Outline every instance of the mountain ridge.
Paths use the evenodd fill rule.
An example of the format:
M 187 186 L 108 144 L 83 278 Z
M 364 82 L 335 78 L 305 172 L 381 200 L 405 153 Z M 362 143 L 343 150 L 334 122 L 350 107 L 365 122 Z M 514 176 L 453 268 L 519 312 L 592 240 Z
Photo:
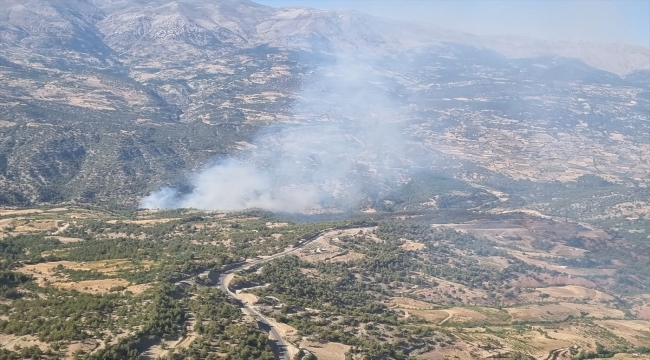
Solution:
M 137 49 L 151 51 L 154 46 L 166 47 L 168 51 L 194 51 L 198 49 L 218 51 L 222 47 L 252 47 L 262 45 L 291 49 L 334 52 L 345 50 L 360 50 L 386 53 L 436 45 L 445 42 L 457 43 L 492 50 L 511 58 L 529 58 L 543 56 L 558 56 L 578 59 L 592 67 L 623 75 L 642 69 L 650 69 L 650 47 L 626 44 L 577 41 L 552 41 L 510 35 L 502 36 L 484 36 L 444 29 L 434 25 L 381 18 L 354 11 L 342 10 L 322 10 L 305 7 L 269 7 L 249 1 L 221 1 L 213 4 L 202 0 L 139 2 L 113 1 L 58 1 L 37 0 L 24 3 L 13 1 L 0 13 L 0 36 L 4 41 L 6 49 L 29 51 L 52 41 L 52 37 L 84 40 L 75 46 L 88 51 L 97 46 L 95 53 L 103 55 L 111 50 L 121 52 L 122 56 L 137 55 Z M 29 38 L 34 38 L 34 43 L 20 44 Z

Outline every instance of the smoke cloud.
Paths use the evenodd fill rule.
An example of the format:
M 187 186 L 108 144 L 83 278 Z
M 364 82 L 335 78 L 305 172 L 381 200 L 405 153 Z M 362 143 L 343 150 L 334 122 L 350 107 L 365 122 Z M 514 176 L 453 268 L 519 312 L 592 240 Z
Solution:
M 192 192 L 183 195 L 168 186 L 142 199 L 140 207 L 152 209 L 175 208 L 196 208 L 210 210 L 240 210 L 250 208 L 260 208 L 273 211 L 294 212 L 329 209 L 346 209 L 354 206 L 367 196 L 385 191 L 406 178 L 413 164 L 405 155 L 405 141 L 399 122 L 407 116 L 408 111 L 398 105 L 391 92 L 367 62 L 348 55 L 322 66 L 307 84 L 303 85 L 292 111 L 299 123 L 271 126 L 261 131 L 255 138 L 250 149 L 243 150 L 229 158 L 219 160 L 208 168 L 190 177 Z

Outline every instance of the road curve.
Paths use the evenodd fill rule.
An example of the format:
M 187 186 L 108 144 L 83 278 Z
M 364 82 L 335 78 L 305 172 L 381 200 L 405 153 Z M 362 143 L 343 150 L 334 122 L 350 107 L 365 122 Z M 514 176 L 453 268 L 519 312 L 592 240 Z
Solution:
M 282 338 L 280 334 L 270 321 L 252 307 L 240 301 L 232 291 L 228 287 L 230 280 L 227 280 L 229 274 L 271 261 L 291 254 L 310 244 L 327 232 L 345 228 L 331 228 L 306 236 L 304 241 L 292 248 L 265 258 L 243 264 L 219 274 L 219 288 L 232 298 L 240 302 L 245 312 L 249 314 L 259 322 L 269 329 L 268 331 L 272 338 L 277 342 L 278 348 L 276 351 L 276 357 L 280 360 L 290 360 L 287 350 L 286 342 Z

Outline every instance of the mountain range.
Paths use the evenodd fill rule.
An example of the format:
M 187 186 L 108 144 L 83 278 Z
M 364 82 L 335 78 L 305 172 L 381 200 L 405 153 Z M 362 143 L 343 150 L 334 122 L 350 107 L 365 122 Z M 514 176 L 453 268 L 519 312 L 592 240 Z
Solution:
M 415 23 L 379 18 L 352 11 L 315 9 L 298 7 L 271 8 L 246 0 L 226 0 L 215 2 L 200 0 L 177 1 L 45 0 L 18 1 L 8 0 L 0 11 L 0 34 L 3 56 L 21 63 L 36 61 L 67 61 L 71 63 L 84 63 L 94 67 L 119 63 L 130 63 L 164 54 L 171 61 L 175 56 L 224 51 L 230 48 L 248 48 L 264 45 L 280 48 L 331 52 L 358 50 L 385 53 L 435 45 L 445 42 L 463 44 L 495 51 L 511 58 L 526 58 L 544 56 L 557 56 L 577 59 L 590 66 L 622 75 L 641 69 L 650 69 L 650 50 L 645 47 L 621 44 L 607 44 L 579 41 L 546 41 L 514 36 L 481 36 L 443 29 L 429 24 Z
M 403 108 L 414 109 L 409 130 L 411 136 L 425 136 L 420 144 L 431 143 L 430 150 L 474 164 L 487 171 L 517 179 L 525 178 L 537 181 L 574 180 L 581 175 L 597 173 L 612 181 L 628 184 L 648 180 L 638 172 L 646 168 L 650 66 L 650 48 L 635 45 L 541 40 L 512 36 L 482 36 L 443 29 L 433 25 L 385 19 L 351 11 L 291 7 L 273 8 L 246 0 L 124 1 L 102 0 L 4 0 L 0 14 L 0 204 L 70 201 L 136 204 L 138 197 L 163 185 L 182 184 L 190 172 L 199 170 L 214 160 L 247 147 L 257 130 L 271 124 L 305 121 L 292 112 L 303 86 L 317 80 L 318 69 L 342 54 L 365 55 L 380 82 Z M 504 164 L 512 164 L 522 152 L 513 151 L 507 133 L 517 130 L 529 141 L 520 146 L 534 153 L 543 133 L 555 139 L 558 152 L 544 158 L 547 164 L 526 164 L 538 169 L 525 175 L 506 166 L 499 167 L 456 139 L 482 139 L 480 151 L 498 151 Z M 615 154 L 626 164 L 607 170 L 588 159 L 603 153 Z M 551 171 L 562 156 L 583 158 L 569 168 L 569 175 Z M 503 117 L 520 121 L 506 129 Z M 558 129 L 564 129 L 570 138 L 557 137 Z

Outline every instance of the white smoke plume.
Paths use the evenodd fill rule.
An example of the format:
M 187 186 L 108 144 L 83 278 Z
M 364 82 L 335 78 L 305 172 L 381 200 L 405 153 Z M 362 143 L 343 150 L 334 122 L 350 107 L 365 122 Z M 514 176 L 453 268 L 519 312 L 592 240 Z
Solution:
M 210 210 L 240 210 L 250 208 L 260 208 L 273 211 L 298 212 L 325 207 L 342 209 L 353 206 L 370 192 L 378 191 L 403 178 L 411 165 L 404 155 L 405 143 L 398 125 L 407 113 L 391 97 L 390 91 L 366 62 L 350 57 L 339 57 L 336 61 L 321 68 L 314 81 L 304 84 L 293 110 L 295 118 L 302 119 L 299 124 L 283 124 L 267 128 L 258 134 L 253 142 L 253 149 L 234 154 L 231 158 L 219 160 L 215 164 L 191 177 L 192 193 L 179 194 L 176 190 L 166 187 L 142 199 L 140 207 L 152 209 L 171 208 L 196 208 Z

